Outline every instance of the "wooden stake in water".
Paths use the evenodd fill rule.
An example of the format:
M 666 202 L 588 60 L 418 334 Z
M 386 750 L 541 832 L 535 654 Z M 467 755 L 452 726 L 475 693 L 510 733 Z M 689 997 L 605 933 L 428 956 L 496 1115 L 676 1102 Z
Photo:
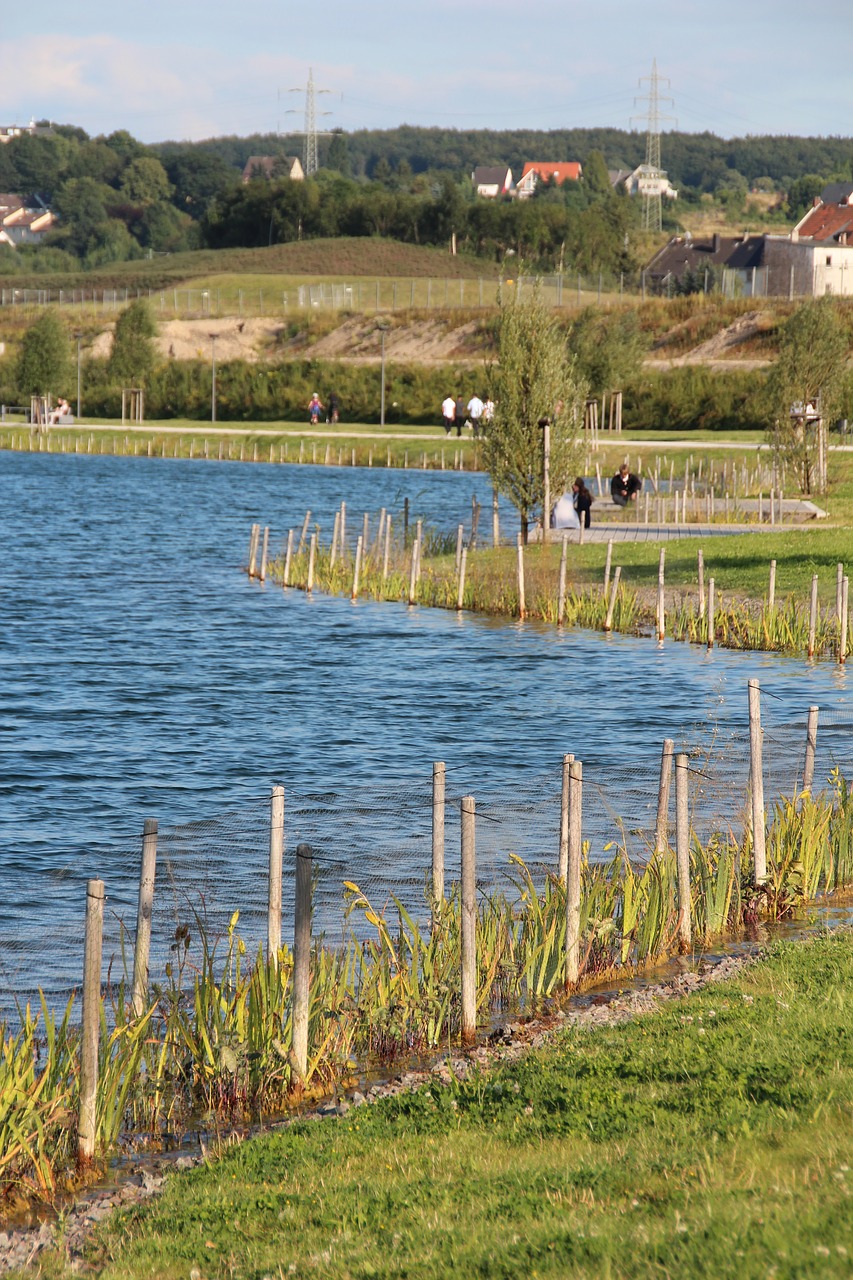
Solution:
M 310 594 L 313 590 L 317 537 L 316 533 L 312 533 L 310 538 L 309 549 L 309 556 L 306 587 L 306 591 Z
M 813 782 L 815 766 L 816 748 L 819 714 L 819 706 L 811 705 L 808 711 L 806 743 L 803 771 L 802 787 L 803 791 L 810 792 Z
M 329 568 L 333 570 L 336 559 L 340 525 L 340 510 L 335 512 L 333 524 L 333 530 L 330 551 Z
M 460 523 L 457 529 L 456 552 L 456 573 L 458 578 L 460 564 L 461 560 L 464 537 L 464 525 Z
M 253 523 L 251 530 L 249 556 L 248 575 L 250 578 L 255 576 L 258 543 L 260 530 L 259 524 Z
M 412 546 L 408 600 L 408 605 L 414 605 L 416 601 L 416 596 L 418 577 L 419 543 L 417 537 Z
M 475 828 L 475 797 L 464 796 L 461 803 L 461 1037 L 463 1045 L 469 1046 L 475 1043 L 476 1037 L 476 855 Z
M 712 576 L 709 580 L 708 593 L 708 613 L 707 636 L 707 646 L 709 650 L 714 647 L 715 639 L 715 580 Z
M 754 882 L 756 886 L 762 885 L 766 879 L 765 817 L 763 779 L 761 716 L 759 681 L 754 678 L 748 680 L 749 702 L 750 749 L 750 778 L 752 826 L 754 861 Z
M 387 580 L 389 571 L 389 563 L 391 542 L 392 522 L 392 517 L 388 513 L 385 526 L 385 536 L 382 578 L 383 583 Z
M 678 905 L 678 932 L 681 951 L 686 951 L 690 948 L 692 939 L 689 846 L 688 769 L 688 755 L 680 752 L 675 758 L 676 810 L 676 858 Z
M 568 871 L 569 823 L 570 799 L 570 767 L 574 760 L 574 753 L 563 755 L 561 798 L 559 850 L 558 861 L 558 873 L 562 883 L 566 882 Z
M 668 824 L 669 802 L 673 759 L 674 753 L 674 741 L 667 738 L 663 743 L 660 767 L 658 800 L 655 831 L 655 852 L 660 855 L 668 845 Z
M 296 853 L 295 910 L 293 956 L 292 995 L 292 1044 L 291 1067 L 299 1086 L 305 1083 L 308 1064 L 308 1024 L 310 989 L 311 916 L 312 910 L 312 850 L 307 844 L 298 844 Z
M 282 879 L 283 861 L 285 798 L 283 786 L 277 785 L 272 788 L 270 814 L 269 867 L 268 890 L 268 926 L 267 955 L 268 963 L 277 969 L 279 952 L 281 947 Z
M 844 568 L 843 563 L 837 563 L 836 582 L 836 619 L 840 621 L 841 613 L 841 603 L 842 585 L 844 573 Z
M 842 608 L 839 632 L 839 649 L 838 658 L 839 664 L 846 664 L 848 642 L 848 626 L 849 608 L 848 604 L 849 578 L 845 576 L 842 582 Z
M 464 604 L 464 596 L 466 572 L 467 560 L 467 548 L 463 547 L 461 551 L 458 574 L 457 587 L 457 600 L 456 605 L 457 611 L 462 611 Z
M 521 532 L 517 538 L 517 578 L 519 609 L 518 617 L 523 620 L 526 615 L 525 589 L 524 566 L 524 549 Z
M 603 594 L 606 601 L 608 593 L 612 561 L 613 539 L 609 539 L 607 545 L 604 573 Z
M 265 526 L 263 536 L 261 560 L 260 563 L 259 578 L 261 582 L 265 582 L 268 555 L 269 541 L 269 526 Z
M 445 812 L 446 766 L 444 762 L 433 762 L 432 852 L 432 895 L 434 904 L 443 904 L 445 893 Z
M 561 554 L 559 570 L 558 595 L 557 624 L 562 625 L 564 620 L 566 595 L 566 579 L 568 535 L 564 533 L 561 540 Z
M 493 547 L 499 546 L 500 540 L 500 530 L 498 500 L 498 492 L 496 488 L 493 488 L 492 503 L 492 531 Z
M 704 574 L 704 559 L 703 550 L 700 548 L 697 555 L 698 563 L 698 592 L 699 598 L 698 602 L 699 614 L 699 619 L 702 620 L 705 615 L 705 597 Z
M 768 592 L 768 609 L 773 610 L 775 606 L 776 576 L 776 570 L 777 562 L 773 558 L 770 563 L 769 583 Z
M 571 988 L 577 985 L 580 972 L 580 919 L 582 840 L 582 762 L 575 760 L 569 765 L 569 811 L 566 892 L 566 931 L 565 940 L 566 970 L 566 985 Z
M 289 587 L 293 553 L 294 529 L 289 529 L 288 534 L 282 583 L 283 587 Z
M 301 533 L 298 548 L 298 554 L 302 554 L 304 550 L 307 536 L 308 528 L 310 521 L 311 511 L 307 510 Z
M 657 597 L 657 606 L 658 640 L 663 642 L 665 635 L 665 549 L 661 548 L 659 556 L 658 588 Z
M 816 632 L 818 612 L 818 574 L 813 574 L 812 581 L 810 603 L 809 633 L 808 642 L 808 656 L 813 657 L 816 645 Z M 839 618 L 840 616 L 840 600 L 839 602 Z
M 96 1107 L 99 1061 L 98 1051 L 100 1024 L 102 941 L 105 892 L 104 881 L 90 878 L 87 883 L 84 954 L 84 966 L 81 1023 L 81 1052 L 78 1125 L 78 1164 L 83 1167 L 93 1159 L 95 1151 L 96 1129 Z
M 612 628 L 613 617 L 617 598 L 621 575 L 621 566 L 617 566 L 614 573 L 611 591 L 604 626 L 605 632 L 610 632 Z
M 147 1000 L 151 930 L 155 885 L 158 825 L 156 819 L 144 819 L 143 833 L 133 974 L 132 1001 L 134 1016 L 142 1017 Z
M 347 554 L 346 535 L 346 503 L 342 501 L 340 507 L 339 551 L 341 560 L 345 559 Z
M 355 560 L 351 595 L 351 599 L 355 601 L 358 597 L 359 583 L 363 550 L 363 539 L 361 534 L 357 539 Z

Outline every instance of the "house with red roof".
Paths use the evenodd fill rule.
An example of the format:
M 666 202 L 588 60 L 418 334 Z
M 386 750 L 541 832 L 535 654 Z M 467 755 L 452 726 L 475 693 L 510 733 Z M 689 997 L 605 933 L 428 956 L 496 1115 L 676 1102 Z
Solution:
M 522 199 L 530 197 L 534 192 L 539 183 L 545 181 L 552 181 L 559 185 L 567 181 L 576 182 L 582 178 L 582 167 L 580 162 L 526 162 L 523 171 L 521 178 L 517 184 L 516 191 L 517 196 Z

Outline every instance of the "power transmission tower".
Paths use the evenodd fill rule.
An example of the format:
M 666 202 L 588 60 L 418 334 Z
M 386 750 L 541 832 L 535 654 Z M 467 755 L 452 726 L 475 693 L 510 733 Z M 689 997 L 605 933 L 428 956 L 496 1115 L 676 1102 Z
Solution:
M 304 87 L 292 88 L 289 92 L 305 92 L 303 167 L 306 177 L 315 174 L 319 168 L 317 141 L 318 137 L 317 122 L 316 93 L 331 93 L 325 89 L 316 89 L 313 80 L 313 69 L 309 68 L 308 82 Z M 320 115 L 328 115 L 328 112 L 321 112 Z M 321 136 L 326 136 L 325 131 Z
M 667 184 L 667 175 L 661 168 L 660 134 L 662 121 L 675 122 L 675 117 L 661 113 L 660 107 L 661 103 L 673 104 L 673 99 L 660 95 L 659 86 L 663 82 L 669 89 L 670 81 L 658 75 L 655 58 L 653 60 L 651 75 L 639 79 L 640 88 L 647 81 L 649 85 L 648 92 L 635 98 L 635 105 L 640 102 L 647 103 L 648 108 L 645 116 L 632 118 L 646 121 L 647 127 L 646 154 L 644 165 L 640 166 L 638 188 L 643 201 L 642 218 L 644 230 L 662 231 L 662 193 Z

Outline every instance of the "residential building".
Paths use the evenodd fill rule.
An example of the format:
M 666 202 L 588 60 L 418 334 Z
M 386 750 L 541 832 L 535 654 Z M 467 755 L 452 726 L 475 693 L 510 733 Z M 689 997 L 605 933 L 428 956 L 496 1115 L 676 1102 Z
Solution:
M 479 166 L 472 172 L 472 181 L 477 195 L 487 198 L 495 198 L 499 196 L 509 194 L 513 189 L 513 177 L 511 169 L 506 166 Z
M 300 181 L 304 179 L 304 170 L 299 158 L 294 156 L 250 156 L 243 169 L 242 178 L 243 183 L 247 184 L 253 179 L 260 179 L 272 180 L 277 176 L 285 176 L 293 180 Z
M 679 192 L 670 184 L 665 171 L 652 169 L 645 164 L 641 164 L 631 171 L 608 171 L 613 186 L 621 185 L 629 195 L 660 195 L 663 199 L 676 200 Z
M 559 184 L 568 181 L 578 181 L 582 176 L 582 165 L 578 162 L 526 162 L 524 166 L 522 176 L 517 185 L 516 194 L 521 199 L 528 198 L 533 194 L 538 184 L 543 181 L 553 181 Z
M 14 138 L 25 135 L 34 136 L 54 136 L 54 131 L 51 125 L 38 125 L 32 119 L 28 125 L 12 125 L 0 126 L 0 144 L 6 144 Z
M 19 195 L 11 193 L 0 193 L 0 243 L 16 246 L 22 244 L 39 244 L 46 232 L 56 225 L 57 218 L 50 209 L 35 196 L 29 203 Z

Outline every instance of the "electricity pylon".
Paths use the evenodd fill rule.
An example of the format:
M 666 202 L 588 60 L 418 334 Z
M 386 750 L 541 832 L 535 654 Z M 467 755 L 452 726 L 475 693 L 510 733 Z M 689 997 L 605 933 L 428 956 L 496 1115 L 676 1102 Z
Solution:
M 317 140 L 319 136 L 317 126 L 316 93 L 331 93 L 327 89 L 316 89 L 313 80 L 313 69 L 309 68 L 308 82 L 304 87 L 292 88 L 289 92 L 305 92 L 303 167 L 306 177 L 315 174 L 318 169 L 318 155 Z M 320 112 L 321 116 L 331 114 L 327 112 Z
M 662 231 L 662 191 L 666 181 L 666 174 L 661 168 L 660 134 L 662 121 L 675 122 L 675 117 L 660 113 L 660 103 L 673 104 L 673 98 L 660 96 L 659 84 L 663 82 L 669 88 L 670 81 L 658 75 L 655 58 L 653 60 L 651 75 L 639 79 L 640 88 L 646 80 L 650 86 L 648 92 L 635 98 L 635 103 L 644 102 L 649 105 L 645 116 L 631 118 L 646 121 L 647 125 L 646 156 L 644 165 L 640 166 L 638 186 L 643 202 L 642 220 L 644 230 Z

